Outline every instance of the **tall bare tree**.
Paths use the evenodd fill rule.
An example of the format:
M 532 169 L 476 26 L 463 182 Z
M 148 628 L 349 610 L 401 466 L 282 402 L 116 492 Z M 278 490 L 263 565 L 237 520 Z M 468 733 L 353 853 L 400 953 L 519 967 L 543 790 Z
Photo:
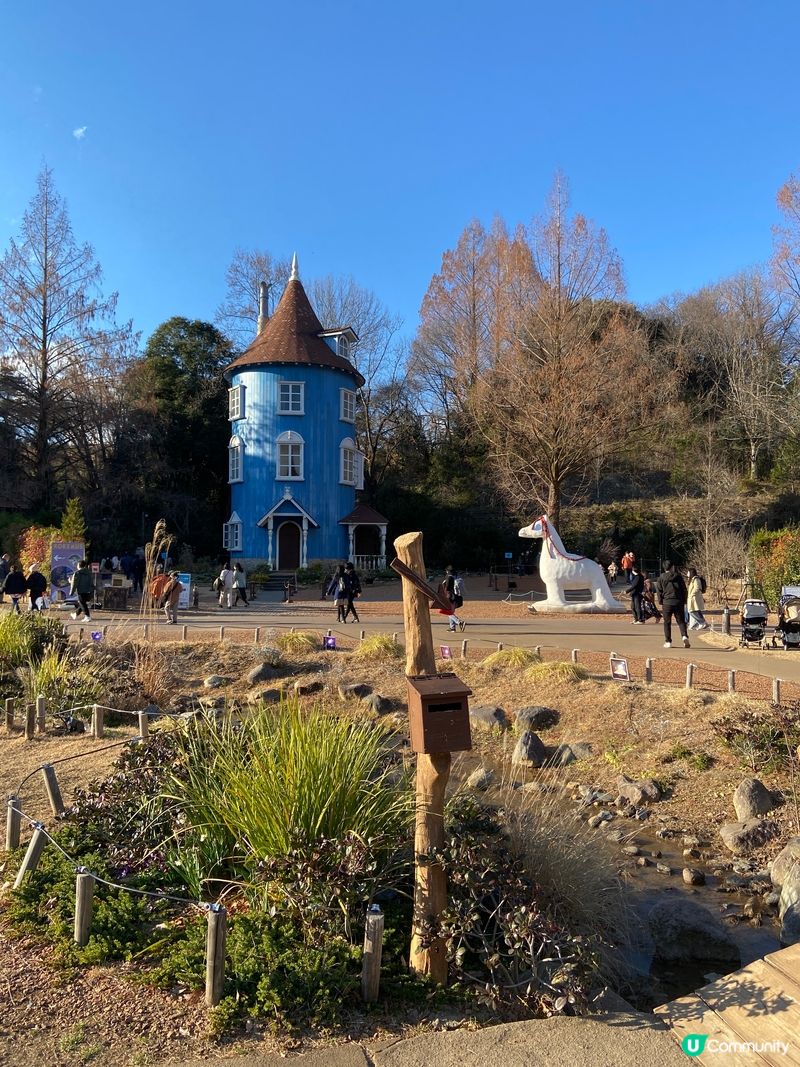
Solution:
M 629 452 L 641 441 L 643 420 L 653 392 L 654 378 L 638 313 L 620 302 L 623 295 L 622 266 L 604 231 L 593 226 L 583 215 L 570 213 L 565 181 L 557 178 L 546 213 L 515 238 L 518 247 L 523 241 L 528 254 L 516 254 L 505 271 L 513 294 L 530 294 L 530 300 L 510 298 L 502 302 L 503 335 L 492 364 L 479 378 L 471 400 L 473 414 L 489 444 L 496 482 L 507 504 L 518 514 L 528 514 L 535 504 L 546 509 L 557 526 L 564 496 L 583 481 L 596 463 Z
M 47 508 L 55 507 L 65 468 L 72 462 L 69 452 L 69 420 L 75 416 L 72 403 L 83 387 L 75 388 L 75 380 L 88 382 L 99 358 L 130 332 L 130 325 L 119 327 L 113 322 L 117 296 L 103 297 L 100 288 L 102 274 L 91 245 L 76 242 L 65 204 L 55 187 L 51 170 L 45 167 L 38 176 L 36 193 L 24 215 L 19 238 L 12 240 L 0 263 L 0 340 L 13 381 L 13 414 L 28 470 L 35 478 L 30 487 L 31 502 Z
M 800 302 L 800 176 L 793 173 L 778 192 L 777 202 L 783 218 L 782 224 L 775 228 L 775 238 L 773 263 L 784 286 L 792 295 L 796 301 Z
M 226 294 L 215 315 L 215 323 L 229 338 L 237 349 L 244 350 L 256 336 L 259 311 L 260 283 L 265 282 L 268 289 L 269 310 L 275 306 L 290 275 L 290 264 L 288 260 L 275 257 L 266 250 L 247 250 L 239 248 L 235 252 L 226 272 Z

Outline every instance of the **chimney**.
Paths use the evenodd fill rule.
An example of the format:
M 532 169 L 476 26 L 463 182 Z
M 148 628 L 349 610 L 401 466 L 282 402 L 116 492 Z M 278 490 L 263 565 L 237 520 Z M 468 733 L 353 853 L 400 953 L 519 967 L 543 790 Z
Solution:
M 262 280 L 259 284 L 259 310 L 257 326 L 257 335 L 262 332 L 269 318 L 268 307 L 268 295 L 269 287 L 266 282 Z

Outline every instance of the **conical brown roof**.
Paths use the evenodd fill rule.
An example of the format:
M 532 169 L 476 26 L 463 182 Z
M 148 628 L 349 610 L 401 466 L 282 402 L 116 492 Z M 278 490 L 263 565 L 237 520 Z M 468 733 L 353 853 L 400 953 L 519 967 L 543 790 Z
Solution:
M 353 377 L 359 386 L 364 385 L 364 379 L 348 360 L 334 352 L 319 335 L 323 329 L 312 307 L 301 282 L 297 279 L 291 279 L 287 284 L 278 306 L 264 328 L 243 354 L 239 356 L 228 366 L 226 373 L 246 367 L 270 364 L 289 364 L 323 366 L 339 369 Z

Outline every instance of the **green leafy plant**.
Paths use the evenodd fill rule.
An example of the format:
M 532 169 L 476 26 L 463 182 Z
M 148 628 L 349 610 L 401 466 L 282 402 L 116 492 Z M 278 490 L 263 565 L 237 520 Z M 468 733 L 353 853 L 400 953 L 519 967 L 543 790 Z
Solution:
M 6 669 L 13 669 L 28 663 L 40 661 L 46 650 L 53 648 L 60 653 L 66 646 L 66 637 L 64 626 L 58 620 L 49 618 L 38 612 L 32 612 L 19 615 L 9 612 L 0 616 L 0 663 Z
M 99 700 L 105 690 L 109 677 L 108 667 L 90 649 L 77 652 L 69 649 L 63 651 L 50 647 L 38 661 L 32 659 L 26 667 L 18 668 L 18 676 L 22 684 L 25 699 L 32 703 L 40 694 L 46 698 L 51 707 L 62 709 L 90 704 Z

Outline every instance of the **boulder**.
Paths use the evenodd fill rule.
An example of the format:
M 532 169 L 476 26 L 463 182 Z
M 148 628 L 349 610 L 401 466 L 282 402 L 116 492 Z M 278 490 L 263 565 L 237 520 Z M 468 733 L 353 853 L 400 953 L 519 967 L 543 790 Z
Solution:
M 373 690 L 367 683 L 351 683 L 349 684 L 339 684 L 338 689 L 338 694 L 341 700 L 348 701 L 346 700 L 357 699 L 362 700 L 372 694 Z
M 218 675 L 212 675 L 205 678 L 203 684 L 206 689 L 214 689 L 228 684 L 229 679 Z
M 771 879 L 774 886 L 781 887 L 792 869 L 798 867 L 797 877 L 800 878 L 800 835 L 791 838 L 772 863 L 771 872 Z
M 493 783 L 495 779 L 495 775 L 490 769 L 486 768 L 478 767 L 470 774 L 465 783 L 467 787 L 484 793 Z
M 264 646 L 258 649 L 258 654 L 262 656 L 265 663 L 270 666 L 277 667 L 281 665 L 281 651 L 276 648 L 268 646 Z
M 542 730 L 554 726 L 559 722 L 560 716 L 559 711 L 543 706 L 529 706 L 519 710 L 516 714 L 515 721 L 515 727 L 518 732 Z
M 689 885 L 705 885 L 706 879 L 704 872 L 697 869 L 687 867 L 682 870 L 683 881 Z
M 376 714 L 381 715 L 386 714 L 391 711 L 393 706 L 391 700 L 377 693 L 373 693 L 364 698 L 364 703 L 370 707 Z
M 249 671 L 247 677 L 247 683 L 252 686 L 264 682 L 269 681 L 276 677 L 278 672 L 274 666 L 267 662 L 261 664 L 256 666 Z
M 775 804 L 771 794 L 759 779 L 747 778 L 742 781 L 736 789 L 733 796 L 733 803 L 738 821 L 744 821 L 753 819 L 760 815 L 764 815 L 774 808 Z
M 630 804 L 638 806 L 645 801 L 658 801 L 661 795 L 659 787 L 652 778 L 634 781 L 624 774 L 618 777 L 616 785 L 618 793 Z
M 800 904 L 794 904 L 785 911 L 782 918 L 782 923 L 780 933 L 780 942 L 782 946 L 786 947 L 790 945 L 800 943 Z
M 497 727 L 503 730 L 508 729 L 509 723 L 505 711 L 500 707 L 492 705 L 479 705 L 474 707 L 469 707 L 469 713 L 471 722 L 476 725 L 488 728 Z
M 689 898 L 672 897 L 656 904 L 649 913 L 647 921 L 654 944 L 656 958 L 667 961 L 715 960 L 740 964 L 739 950 L 730 933 L 711 911 Z
M 279 703 L 285 694 L 279 689 L 271 688 L 252 693 L 247 699 L 251 702 L 260 702 L 270 704 Z
M 321 682 L 305 682 L 295 681 L 292 688 L 294 692 L 297 696 L 305 696 L 310 695 L 321 690 L 323 686 Z
M 512 764 L 529 763 L 538 768 L 543 766 L 548 759 L 547 749 L 537 735 L 531 731 L 525 731 L 519 738 L 516 746 L 512 755 Z
M 725 845 L 730 851 L 738 854 L 747 853 L 763 846 L 779 834 L 779 828 L 773 821 L 754 819 L 723 824 L 720 828 L 720 834 Z

